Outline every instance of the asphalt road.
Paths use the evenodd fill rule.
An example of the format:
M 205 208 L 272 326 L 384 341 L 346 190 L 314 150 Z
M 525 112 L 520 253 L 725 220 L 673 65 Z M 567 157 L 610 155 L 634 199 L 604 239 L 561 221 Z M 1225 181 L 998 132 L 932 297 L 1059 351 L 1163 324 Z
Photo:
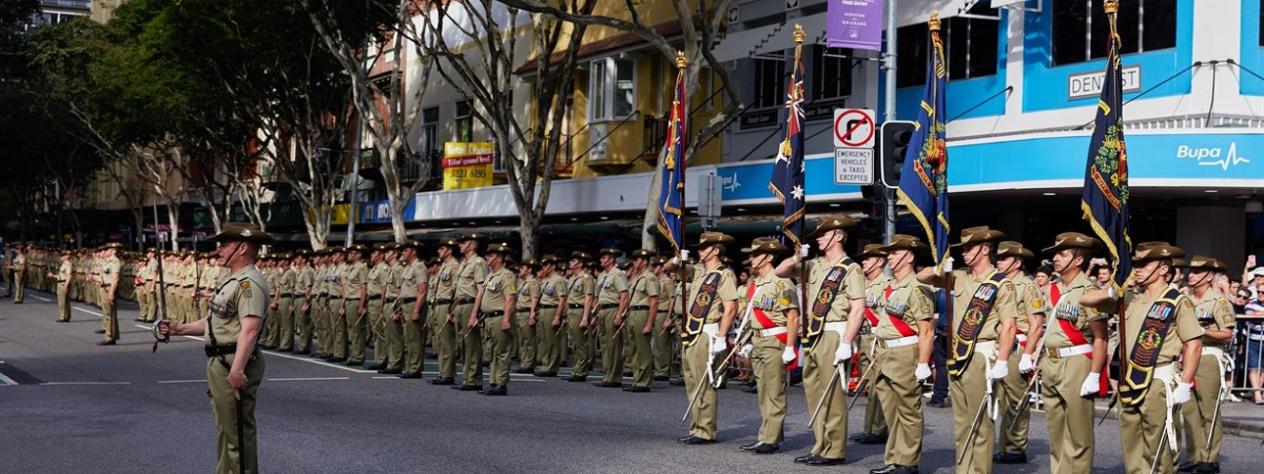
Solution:
M 656 381 L 653 393 L 639 394 L 514 374 L 507 397 L 492 398 L 325 364 L 303 357 L 269 353 L 257 412 L 263 472 L 559 472 L 864 472 L 882 465 L 882 446 L 850 445 L 845 466 L 814 468 L 793 464 L 792 458 L 807 451 L 812 442 L 802 390 L 792 387 L 782 454 L 754 457 L 736 448 L 753 440 L 759 424 L 756 397 L 731 388 L 720 392 L 718 444 L 690 448 L 674 441 L 685 432 L 680 417 L 686 404 L 683 388 Z M 77 304 L 70 323 L 56 323 L 50 295 L 31 291 L 23 306 L 0 300 L 0 425 L 0 472 L 207 472 L 215 466 L 215 434 L 204 382 L 206 360 L 196 339 L 180 338 L 152 353 L 150 332 L 134 324 L 134 306 L 120 311 L 123 333 L 119 346 L 96 347 L 100 319 L 94 308 Z M 947 472 L 953 463 L 950 410 L 927 408 L 923 472 Z M 1223 472 L 1255 472 L 1261 447 L 1258 440 L 1227 436 L 1222 461 Z M 1118 425 L 1110 419 L 1097 429 L 1097 472 L 1122 472 Z M 1033 415 L 1031 464 L 996 467 L 995 472 L 1048 472 L 1045 418 Z M 862 424 L 863 400 L 848 417 L 853 432 Z

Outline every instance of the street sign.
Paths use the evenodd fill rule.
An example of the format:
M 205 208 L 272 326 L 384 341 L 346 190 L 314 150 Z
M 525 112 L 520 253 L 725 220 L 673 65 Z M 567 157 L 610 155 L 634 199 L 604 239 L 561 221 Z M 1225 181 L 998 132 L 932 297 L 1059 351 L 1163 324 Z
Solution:
M 874 182 L 874 149 L 837 147 L 835 151 L 835 183 L 842 184 L 869 185 Z
M 877 127 L 874 120 L 874 111 L 869 109 L 835 109 L 833 126 L 835 147 L 846 148 L 861 148 L 870 149 L 874 148 L 875 136 Z

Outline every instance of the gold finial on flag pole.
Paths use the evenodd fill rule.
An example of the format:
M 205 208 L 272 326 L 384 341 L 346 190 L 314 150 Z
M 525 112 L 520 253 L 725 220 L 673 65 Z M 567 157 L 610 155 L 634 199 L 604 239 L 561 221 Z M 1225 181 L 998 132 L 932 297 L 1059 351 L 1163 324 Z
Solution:
M 1118 9 L 1118 0 L 1105 0 L 1103 7 L 1105 14 L 1115 14 Z
M 686 67 L 688 63 L 686 56 L 684 52 L 677 50 L 676 62 L 677 66 L 682 69 Z
M 939 10 L 931 10 L 930 15 L 928 23 L 929 31 L 940 31 L 941 27 L 940 25 Z
M 801 24 L 796 24 L 794 34 L 794 41 L 798 44 L 803 44 L 806 40 L 806 34 Z

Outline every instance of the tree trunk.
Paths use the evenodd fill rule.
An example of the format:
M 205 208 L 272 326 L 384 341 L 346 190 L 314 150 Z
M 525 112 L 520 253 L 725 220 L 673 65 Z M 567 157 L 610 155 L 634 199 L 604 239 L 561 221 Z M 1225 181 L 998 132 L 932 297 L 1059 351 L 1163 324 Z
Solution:
M 170 250 L 175 251 L 179 250 L 179 246 L 177 241 L 179 229 L 179 211 L 176 204 L 171 200 L 168 202 L 167 211 L 169 222 L 169 230 Z
M 538 244 L 537 240 L 536 231 L 538 227 L 538 218 L 523 216 L 520 218 L 519 231 L 519 235 L 521 240 L 522 248 L 521 258 L 524 260 L 530 258 L 535 258 Z

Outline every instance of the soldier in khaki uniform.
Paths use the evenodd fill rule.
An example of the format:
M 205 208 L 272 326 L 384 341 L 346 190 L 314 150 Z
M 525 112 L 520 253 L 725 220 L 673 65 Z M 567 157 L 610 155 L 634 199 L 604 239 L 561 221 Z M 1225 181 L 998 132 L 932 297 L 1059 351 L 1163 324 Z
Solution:
M 888 437 L 888 427 L 875 386 L 881 363 L 877 358 L 878 350 L 875 334 L 880 318 L 884 316 L 880 304 L 881 300 L 892 287 L 893 279 L 886 273 L 887 263 L 887 253 L 882 244 L 867 244 L 857 258 L 861 260 L 861 266 L 865 280 L 865 311 L 860 333 L 859 365 L 864 369 L 861 375 L 864 379 L 859 383 L 868 385 L 864 422 L 864 431 L 849 438 L 861 444 L 886 444 Z
M 798 290 L 794 282 L 777 275 L 774 266 L 776 260 L 791 252 L 775 238 L 762 237 L 754 240 L 749 248 L 744 248 L 741 252 L 750 254 L 752 278 L 746 287 L 738 290 L 738 304 L 749 309 L 747 326 L 752 336 L 739 352 L 750 359 L 756 381 L 761 422 L 756 442 L 739 448 L 757 455 L 771 454 L 779 451 L 784 435 L 784 420 L 786 412 L 786 366 L 797 358 L 795 347 L 799 333 Z
M 605 248 L 600 251 L 599 262 L 603 271 L 597 276 L 596 294 L 597 302 L 597 330 L 600 334 L 603 380 L 593 385 L 608 388 L 621 387 L 624 361 L 623 354 L 623 340 L 619 329 L 622 325 L 626 315 L 629 296 L 628 291 L 628 280 L 625 272 L 616 267 L 616 261 L 622 253 L 618 248 Z
M 329 305 L 329 291 L 328 278 L 331 249 L 327 247 L 313 252 L 313 287 L 310 312 L 316 343 L 311 352 L 311 358 L 323 358 L 330 352 L 328 311 Z
M 996 435 L 991 413 L 999 383 L 1009 374 L 1008 363 L 1014 344 L 1015 324 L 1018 314 L 1015 284 L 994 267 L 998 243 L 1006 236 L 1002 232 L 981 226 L 963 229 L 960 244 L 965 268 L 953 272 L 952 304 L 953 314 L 950 330 L 950 350 L 947 364 L 949 375 L 949 394 L 952 405 L 956 450 L 956 472 L 987 474 L 992 471 L 993 447 Z M 920 281 L 942 287 L 942 279 L 929 267 L 919 274 Z
M 680 302 L 677 275 L 670 274 L 665 270 L 667 259 L 660 256 L 654 258 L 652 272 L 657 276 L 659 288 L 659 309 L 666 308 L 664 316 L 660 318 L 653 335 L 654 369 L 652 380 L 663 381 L 670 380 L 672 363 L 675 357 L 675 350 L 677 339 L 677 318 Z
M 278 293 L 279 299 L 271 304 L 277 307 L 278 322 L 276 335 L 270 338 L 270 345 L 275 346 L 279 352 L 293 352 L 295 319 L 294 312 L 297 289 L 298 267 L 298 257 L 288 253 L 282 255 L 279 262 L 277 282 L 278 288 L 274 291 Z
M 922 409 L 921 383 L 932 375 L 929 366 L 934 338 L 934 309 L 932 289 L 918 282 L 914 270 L 916 253 L 928 251 L 928 247 L 919 238 L 903 234 L 896 234 L 889 245 L 883 248 L 888 254 L 888 265 L 894 275 L 890 291 L 885 291 L 880 301 L 879 324 L 875 330 L 878 348 L 875 358 L 881 364 L 875 368 L 877 375 L 874 385 L 890 430 L 885 449 L 884 460 L 885 466 L 870 471 L 871 474 L 907 474 L 919 472 L 923 438 L 924 419 Z
M 812 427 L 815 443 L 810 453 L 796 458 L 796 462 L 819 466 L 842 464 L 846 456 L 847 407 L 844 397 L 847 369 L 844 364 L 852 359 L 853 347 L 863 324 L 865 289 L 863 270 L 846 253 L 843 246 L 850 230 L 858 223 L 847 215 L 822 218 L 813 234 L 822 256 L 805 261 L 809 245 L 803 245 L 793 257 L 782 262 L 776 271 L 779 276 L 788 277 L 797 273 L 796 269 L 805 264 L 808 275 L 807 294 L 812 304 L 804 308 L 805 357 L 803 363 L 803 382 L 808 409 L 821 408 Z
M 58 322 L 69 322 L 71 319 L 70 313 L 69 290 L 70 283 L 73 273 L 69 251 L 61 251 L 61 263 L 56 273 L 50 273 L 50 277 L 57 280 L 56 291 L 58 306 Z
M 1030 412 L 1028 408 L 1015 415 L 1014 410 L 1027 395 L 1027 377 L 1035 368 L 1035 352 L 1043 334 L 1046 313 L 1050 310 L 1046 296 L 1034 282 L 1022 272 L 1024 259 L 1034 258 L 1034 254 L 1020 243 L 1012 241 L 1004 241 L 999 244 L 997 254 L 999 271 L 1014 284 L 1018 316 L 1016 320 L 1015 348 L 1011 351 L 1008 365 L 1009 373 L 999 385 L 997 399 L 1001 416 L 997 430 L 1000 432 L 1001 450 L 993 456 L 994 462 L 1001 464 L 1017 464 L 1027 462 L 1028 434 Z
M 157 273 L 157 255 L 155 249 L 148 249 L 144 266 L 141 272 L 142 287 L 141 296 L 143 303 L 143 309 L 141 313 L 142 322 L 151 323 L 156 321 L 158 316 Z
M 371 254 L 367 281 L 368 285 L 368 306 L 367 324 L 369 337 L 373 338 L 375 363 L 366 365 L 365 369 L 380 371 L 386 369 L 389 350 L 389 344 L 386 340 L 383 320 L 385 316 L 383 312 L 386 288 L 390 285 L 390 268 L 386 258 L 389 252 L 386 244 L 375 244 Z
M 1177 357 L 1184 367 L 1198 367 L 1201 353 L 1203 330 L 1199 325 L 1192 300 L 1169 286 L 1175 274 L 1174 260 L 1184 257 L 1184 251 L 1165 242 L 1143 242 L 1135 247 L 1132 257 L 1134 287 L 1123 295 L 1126 306 L 1121 342 L 1124 352 L 1121 362 L 1124 380 L 1119 389 L 1120 404 L 1119 417 L 1125 471 L 1129 473 L 1170 472 L 1176 470 L 1177 438 L 1175 431 L 1177 406 L 1190 400 L 1196 370 L 1176 371 Z M 1081 302 L 1109 313 L 1118 313 L 1118 302 L 1112 286 L 1104 290 L 1093 290 L 1081 298 Z
M 119 326 L 117 318 L 117 293 L 120 282 L 121 263 L 117 256 L 116 252 L 124 246 L 116 242 L 112 242 L 104 246 L 104 255 L 101 267 L 101 289 L 104 296 L 102 302 L 103 323 L 105 327 L 105 339 L 97 345 L 115 345 L 120 336 Z
M 398 377 L 406 379 L 420 379 L 424 364 L 425 336 L 427 332 L 424 318 L 429 281 L 429 272 L 427 267 L 418 257 L 421 243 L 410 241 L 402 244 L 402 264 L 398 274 L 399 289 L 397 297 L 393 303 L 394 310 L 393 319 L 402 326 L 403 340 L 403 350 L 405 354 L 403 369 Z
M 299 339 L 293 353 L 303 355 L 310 354 L 313 340 L 313 315 L 316 296 L 315 289 L 315 270 L 311 264 L 312 254 L 310 250 L 300 249 L 295 253 L 295 273 L 294 298 L 292 305 L 293 331 Z
M 331 251 L 330 270 L 327 275 L 326 283 L 330 294 L 328 303 L 329 343 L 325 347 L 327 361 L 337 363 L 346 362 L 348 350 L 347 298 L 348 292 L 346 276 L 350 268 L 347 262 L 350 248 L 338 247 Z M 359 289 L 356 293 L 358 301 Z
M 477 287 L 476 302 L 474 306 L 478 310 L 470 312 L 467 327 L 476 327 L 486 331 L 491 342 L 490 387 L 482 391 L 481 376 L 478 380 L 479 393 L 490 396 L 499 396 L 506 395 L 511 361 L 511 350 L 513 334 L 513 314 L 517 304 L 518 283 L 517 278 L 506 266 L 506 262 L 512 250 L 505 244 L 491 244 L 487 250 L 488 275 Z M 464 382 L 469 385 L 469 378 Z
M 540 377 L 555 377 L 561 365 L 562 355 L 562 331 L 568 298 L 568 281 L 557 272 L 560 260 L 555 255 L 547 255 L 540 261 L 541 265 L 538 277 L 540 287 L 538 304 L 536 306 L 536 333 L 537 337 L 536 356 L 536 369 L 533 375 Z
M 1192 400 L 1182 405 L 1185 433 L 1185 448 L 1187 463 L 1179 467 L 1178 472 L 1215 473 L 1221 471 L 1218 460 L 1222 439 L 1223 420 L 1216 414 L 1217 407 L 1223 403 L 1228 391 L 1224 383 L 1225 375 L 1232 372 L 1233 360 L 1226 347 L 1233 340 L 1235 321 L 1233 308 L 1229 300 L 1212 288 L 1213 280 L 1228 269 L 1219 259 L 1196 255 L 1190 260 L 1188 281 L 1191 291 L 1190 299 L 1193 303 L 1199 324 L 1205 331 L 1202 340 L 1202 351 L 1196 374 L 1196 382 Z
M 363 365 L 365 361 L 368 307 L 371 302 L 368 297 L 369 277 L 369 266 L 364 260 L 368 250 L 363 244 L 353 244 L 347 251 L 348 263 L 345 271 L 342 275 L 344 302 L 340 315 L 346 326 L 346 340 L 349 347 L 344 355 L 336 353 L 339 359 L 345 356 L 347 366 Z
M 653 251 L 641 249 L 633 252 L 630 262 L 629 300 L 626 315 L 618 331 L 625 335 L 628 365 L 632 372 L 633 385 L 623 390 L 636 393 L 650 392 L 653 367 L 653 356 L 651 345 L 660 304 L 659 291 L 659 278 L 650 270 L 650 261 L 657 257 Z
M 14 249 L 14 256 L 11 265 L 11 269 L 13 272 L 13 304 L 22 304 L 24 301 L 27 267 L 26 258 L 23 244 L 17 244 Z
M 457 355 L 455 310 L 458 275 L 461 265 L 455 254 L 460 244 L 451 238 L 438 241 L 437 255 L 440 260 L 437 272 L 433 280 L 434 288 L 428 319 L 431 326 L 432 342 L 438 364 L 438 376 L 428 382 L 437 385 L 454 385 L 456 359 Z
M 384 256 L 384 261 L 386 268 L 382 277 L 384 282 L 382 312 L 378 323 L 382 336 L 375 349 L 380 353 L 384 353 L 386 357 L 378 357 L 379 361 L 385 365 L 378 373 L 393 375 L 399 375 L 403 373 L 404 355 L 404 341 L 402 316 L 395 314 L 396 303 L 399 299 L 403 267 L 400 263 L 399 256 L 403 245 L 396 243 L 390 243 L 385 245 Z
M 533 374 L 538 360 L 537 353 L 537 344 L 538 314 L 541 286 L 540 282 L 535 275 L 540 266 L 540 262 L 532 258 L 528 258 L 519 265 L 517 270 L 518 290 L 514 320 L 514 335 L 513 340 L 518 352 L 519 368 L 512 372 L 520 374 Z
M 692 410 L 693 417 L 688 435 L 677 439 L 682 443 L 692 445 L 711 444 L 716 440 L 716 416 L 718 399 L 714 385 L 713 371 L 717 356 L 727 349 L 726 338 L 737 310 L 736 275 L 720 262 L 726 247 L 735 241 L 730 235 L 717 232 L 704 232 L 700 238 L 697 251 L 700 264 L 692 267 L 692 280 L 687 293 L 687 310 L 682 316 L 685 320 L 681 337 L 684 348 L 682 358 L 682 373 L 686 386 L 686 401 L 694 404 Z M 681 254 L 687 260 L 687 251 Z
M 191 323 L 182 324 L 169 320 L 159 322 L 159 333 L 166 335 L 203 336 L 206 341 L 205 351 L 208 357 L 206 373 L 213 412 L 218 432 L 218 457 L 216 473 L 258 473 L 255 409 L 258 388 L 263 379 L 265 366 L 263 358 L 256 346 L 269 296 L 265 279 L 254 264 L 259 245 L 272 243 L 269 236 L 251 224 L 225 223 L 222 232 L 207 241 L 223 243 L 216 253 L 231 273 L 216 285 L 217 289 L 212 301 L 210 314 Z
M 596 307 L 596 279 L 589 273 L 588 266 L 592 256 L 582 251 L 576 251 L 571 254 L 568 264 L 572 273 L 569 281 L 566 320 L 571 347 L 571 367 L 572 375 L 566 380 L 572 382 L 584 382 L 591 368 L 593 358 L 588 330 L 589 325 L 597 323 L 590 318 Z
M 461 262 L 456 275 L 456 290 L 454 298 L 453 315 L 459 334 L 464 334 L 462 342 L 463 385 L 452 387 L 464 391 L 482 390 L 482 328 L 468 324 L 471 320 L 470 316 L 475 314 L 474 322 L 479 309 L 474 303 L 480 287 L 488 278 L 488 264 L 478 253 L 479 243 L 483 238 L 482 234 L 472 233 L 464 235 L 460 242 Z

